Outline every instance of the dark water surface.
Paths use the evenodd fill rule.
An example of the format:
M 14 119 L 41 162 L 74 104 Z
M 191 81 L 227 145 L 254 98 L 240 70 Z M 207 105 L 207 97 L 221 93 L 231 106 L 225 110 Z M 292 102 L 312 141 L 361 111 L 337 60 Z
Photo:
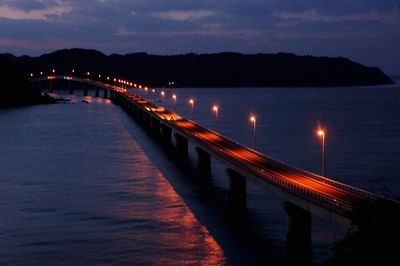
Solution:
M 184 165 L 150 138 L 139 126 L 118 107 L 103 99 L 86 97 L 90 104 L 81 103 L 83 96 L 64 96 L 72 99 L 73 103 L 19 108 L 0 109 L 0 265 L 94 265 L 124 265 L 128 264 L 151 265 L 212 265 L 275 264 L 284 262 L 289 255 L 285 250 L 286 218 L 281 201 L 268 191 L 248 182 L 247 208 L 239 208 L 229 201 L 228 180 L 223 166 L 213 161 L 212 179 L 200 176 L 189 166 Z M 290 164 L 316 172 L 320 171 L 320 141 L 314 133 L 318 123 L 327 128 L 326 176 L 391 197 L 400 197 L 400 122 L 400 86 L 355 88 L 262 88 L 240 89 L 170 89 L 166 91 L 168 99 L 161 99 L 160 104 L 172 109 L 171 92 L 178 94 L 177 112 L 191 118 L 191 108 L 187 102 L 189 97 L 195 97 L 194 120 L 246 145 L 253 146 L 252 128 L 248 121 L 249 111 L 257 115 L 257 149 Z M 343 236 L 346 232 L 313 217 L 313 261 L 317 263 L 330 258 L 332 244 Z M 219 118 L 216 122 L 210 109 L 213 102 L 220 105 Z

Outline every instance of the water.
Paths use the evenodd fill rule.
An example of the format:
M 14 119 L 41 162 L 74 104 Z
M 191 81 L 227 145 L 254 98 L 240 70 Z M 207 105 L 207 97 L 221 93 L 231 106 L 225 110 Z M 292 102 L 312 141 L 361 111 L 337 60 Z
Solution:
M 8 109 L 0 109 L 0 265 L 24 265 L 29 264 L 60 265 L 123 265 L 130 264 L 149 265 L 180 265 L 184 264 L 229 265 L 280 263 L 288 256 L 285 249 L 286 219 L 279 199 L 264 189 L 249 183 L 246 209 L 237 209 L 228 199 L 228 180 L 223 166 L 213 161 L 212 179 L 202 178 L 190 167 L 181 164 L 172 153 L 161 148 L 118 107 L 107 100 L 85 97 L 91 104 L 81 103 L 83 96 L 69 96 L 73 103 Z M 400 86 L 390 86 L 353 88 L 262 88 L 240 89 L 167 89 L 167 98 L 174 92 L 178 94 L 177 111 L 191 118 L 191 108 L 187 102 L 189 97 L 195 98 L 194 120 L 205 126 L 216 129 L 238 142 L 253 146 L 252 128 L 248 121 L 249 111 L 257 115 L 257 149 L 283 161 L 311 171 L 320 172 L 320 141 L 315 134 L 317 122 L 327 128 L 327 176 L 392 197 L 400 197 L 400 184 L 398 179 L 400 155 Z M 313 217 L 313 260 L 319 262 L 329 259 L 331 244 L 345 233 Z M 218 121 L 214 119 L 211 109 L 213 102 L 221 105 Z M 164 98 L 160 104 L 173 110 L 173 102 Z

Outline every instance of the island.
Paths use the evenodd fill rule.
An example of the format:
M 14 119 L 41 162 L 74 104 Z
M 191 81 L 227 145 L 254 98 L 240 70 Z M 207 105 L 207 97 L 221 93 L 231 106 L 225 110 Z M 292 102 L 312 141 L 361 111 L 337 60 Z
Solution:
M 18 106 L 49 103 L 54 103 L 55 101 L 53 98 L 42 92 L 38 89 L 30 82 L 28 80 L 23 72 L 9 57 L 5 56 L 0 56 L 0 81 L 1 79 L 0 88 L 1 92 L 0 97 L 0 107 Z
M 172 85 L 182 87 L 280 87 L 284 86 L 297 87 L 310 86 L 314 87 L 339 86 L 359 86 L 390 84 L 394 82 L 378 68 L 365 66 L 342 57 L 329 57 L 301 56 L 287 53 L 267 54 L 244 54 L 227 52 L 214 54 L 197 54 L 193 53 L 180 55 L 163 56 L 144 53 L 134 53 L 123 55 L 113 54 L 108 56 L 98 51 L 74 48 L 60 50 L 37 57 L 24 56 L 18 57 L 11 57 L 13 61 L 27 73 L 42 71 L 49 74 L 51 69 L 55 69 L 58 73 L 68 75 L 74 68 L 74 75 L 86 76 L 87 72 L 92 73 L 91 78 L 97 78 L 99 73 L 103 78 L 106 76 L 122 78 L 136 81 L 154 87 L 164 87 Z

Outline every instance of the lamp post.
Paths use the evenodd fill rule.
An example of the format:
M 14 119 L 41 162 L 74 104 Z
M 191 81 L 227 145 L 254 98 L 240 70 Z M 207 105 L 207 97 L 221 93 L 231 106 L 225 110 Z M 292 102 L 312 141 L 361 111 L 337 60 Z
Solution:
M 191 112 L 192 110 L 191 114 L 191 118 L 193 121 L 194 115 L 194 99 L 189 99 L 189 103 L 191 106 Z
M 155 89 L 152 89 L 153 97 L 153 103 L 155 106 L 156 102 L 156 93 Z
M 176 94 L 174 94 L 173 93 L 172 98 L 174 102 L 174 111 L 176 112 L 177 98 Z
M 317 133 L 322 139 L 322 143 L 321 166 L 321 171 L 323 177 L 325 174 L 325 141 L 326 133 L 324 129 L 319 129 Z
M 217 105 L 213 105 L 213 108 L 212 109 L 215 115 L 216 127 L 217 129 L 218 127 L 218 120 L 219 110 L 219 106 Z
M 255 115 L 251 115 L 250 117 L 250 121 L 253 125 L 253 138 L 254 146 L 254 150 L 256 150 L 256 117 Z

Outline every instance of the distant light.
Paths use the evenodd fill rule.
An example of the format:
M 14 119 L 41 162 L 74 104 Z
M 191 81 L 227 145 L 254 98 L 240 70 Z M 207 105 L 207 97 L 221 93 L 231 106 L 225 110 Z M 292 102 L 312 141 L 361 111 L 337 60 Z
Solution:
M 52 69 L 52 73 L 55 73 L 55 69 Z
M 33 77 L 33 73 L 31 73 L 30 76 Z
M 163 97 L 165 96 L 165 92 L 163 91 L 161 91 L 162 98 Z
M 75 71 L 75 69 L 72 69 L 72 73 L 76 72 Z
M 253 114 L 250 118 L 251 123 L 252 122 L 256 122 L 256 118 Z
M 317 133 L 319 136 L 324 136 L 325 135 L 325 131 L 323 129 L 319 129 Z
M 41 70 L 40 75 L 43 75 L 43 72 Z
M 88 77 L 90 74 L 90 72 L 87 72 Z
M 107 80 L 110 80 L 110 77 L 107 77 Z
M 213 107 L 213 111 L 218 112 L 219 109 L 217 105 L 214 105 Z
M 177 98 L 176 94 L 173 94 L 172 97 L 176 102 Z
M 99 73 L 98 78 L 101 78 L 101 75 Z

